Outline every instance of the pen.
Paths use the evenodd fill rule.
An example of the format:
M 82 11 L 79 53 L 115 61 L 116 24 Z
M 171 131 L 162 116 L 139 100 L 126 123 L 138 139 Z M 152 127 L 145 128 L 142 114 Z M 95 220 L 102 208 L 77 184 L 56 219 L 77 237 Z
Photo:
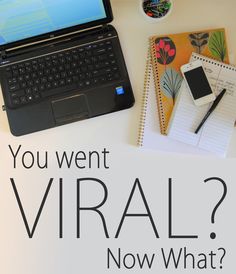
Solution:
M 226 92 L 226 89 L 223 89 L 217 97 L 213 103 L 211 107 L 208 111 L 203 119 L 195 131 L 195 134 L 197 134 L 208 118 L 212 113 L 215 109 L 223 97 Z

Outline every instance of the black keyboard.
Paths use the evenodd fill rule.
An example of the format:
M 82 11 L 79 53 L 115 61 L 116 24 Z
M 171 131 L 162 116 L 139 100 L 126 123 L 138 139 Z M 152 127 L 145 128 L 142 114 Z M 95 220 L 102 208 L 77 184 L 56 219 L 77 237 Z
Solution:
M 74 90 L 83 90 L 87 88 L 120 79 L 120 73 L 111 40 L 101 42 L 78 47 L 54 53 L 28 60 L 15 64 L 10 65 L 5 68 L 5 72 L 7 76 L 7 83 L 10 94 L 10 105 L 14 107 L 20 107 L 24 105 L 37 102 L 47 97 Z

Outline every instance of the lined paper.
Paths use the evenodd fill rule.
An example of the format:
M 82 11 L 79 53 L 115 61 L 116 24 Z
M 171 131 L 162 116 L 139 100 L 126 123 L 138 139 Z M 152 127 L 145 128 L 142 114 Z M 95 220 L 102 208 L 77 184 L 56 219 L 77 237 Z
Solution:
M 208 119 L 198 134 L 193 133 L 200 123 L 212 104 L 208 104 L 201 106 L 195 106 L 191 96 L 184 82 L 182 84 L 181 88 L 170 122 L 168 132 L 168 136 L 173 139 L 198 147 L 205 150 L 225 156 L 233 132 L 236 115 L 236 68 L 232 66 L 221 63 L 194 53 L 193 53 L 190 61 L 200 59 L 202 62 L 213 90 L 217 96 L 224 87 L 227 91 L 226 93 L 217 107 L 210 117 Z

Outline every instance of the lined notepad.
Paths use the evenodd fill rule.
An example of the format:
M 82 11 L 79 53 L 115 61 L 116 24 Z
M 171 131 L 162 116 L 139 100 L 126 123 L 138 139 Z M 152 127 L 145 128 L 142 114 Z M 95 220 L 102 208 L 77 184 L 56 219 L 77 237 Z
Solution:
M 200 55 L 193 52 L 190 62 L 199 59 L 200 59 L 205 67 L 208 78 L 215 94 L 218 95 L 223 88 L 226 88 L 227 92 L 213 113 L 208 119 L 198 134 L 193 133 L 207 112 L 210 106 L 209 103 L 200 107 L 195 106 L 184 81 L 182 84 L 180 93 L 170 120 L 168 131 L 168 136 L 171 138 L 220 155 L 225 155 L 233 132 L 236 115 L 236 68 Z

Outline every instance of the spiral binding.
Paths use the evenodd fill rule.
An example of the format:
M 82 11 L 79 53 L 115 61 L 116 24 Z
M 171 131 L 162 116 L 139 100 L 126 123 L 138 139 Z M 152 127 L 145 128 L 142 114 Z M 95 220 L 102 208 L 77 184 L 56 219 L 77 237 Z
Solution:
M 204 56 L 200 55 L 196 53 L 192 53 L 192 57 L 191 58 L 195 60 L 198 60 L 206 62 L 212 64 L 216 65 L 220 67 L 225 68 L 229 70 L 236 71 L 236 67 L 235 66 L 226 64 L 219 61 L 214 60 L 214 61 L 211 59 Z
M 166 125 L 165 112 L 162 99 L 162 93 L 160 87 L 160 81 L 158 69 L 158 65 L 157 58 L 155 58 L 156 53 L 155 44 L 155 38 L 152 38 L 151 36 L 150 40 L 151 52 L 152 64 L 154 76 L 154 81 L 156 94 L 156 98 L 160 124 L 160 131 L 162 135 L 166 135 Z
M 140 121 L 139 128 L 139 132 L 137 145 L 139 146 L 143 146 L 144 132 L 145 128 L 145 124 L 147 112 L 147 105 L 149 93 L 149 89 L 151 76 L 152 71 L 151 62 L 151 51 L 149 46 L 148 52 L 146 64 L 145 74 L 144 83 L 143 93 L 142 106 Z

